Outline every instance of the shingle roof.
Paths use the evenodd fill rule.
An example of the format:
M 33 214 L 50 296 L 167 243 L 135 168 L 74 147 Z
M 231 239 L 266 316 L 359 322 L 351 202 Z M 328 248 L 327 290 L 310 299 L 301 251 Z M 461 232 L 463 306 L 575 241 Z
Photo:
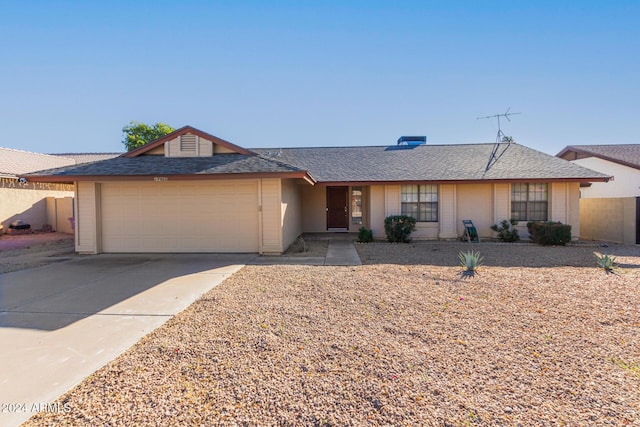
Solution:
M 610 145 L 574 145 L 568 146 L 561 151 L 557 156 L 562 157 L 567 159 L 571 152 L 579 153 L 583 157 L 593 156 L 608 160 L 635 168 L 640 170 L 640 144 L 612 144 Z
M 556 179 L 601 180 L 609 176 L 518 144 L 502 145 L 498 151 L 498 156 L 506 148 L 504 152 L 487 172 L 486 167 L 495 144 L 463 144 L 461 145 L 433 145 L 377 147 L 332 147 L 310 148 L 257 149 L 253 150 L 308 170 L 312 176 L 320 182 L 420 181 L 504 180 L 529 179 Z
M 16 177 L 23 174 L 53 168 L 75 164 L 75 160 L 67 157 L 56 156 L 0 147 L 0 175 L 7 177 Z
M 465 144 L 457 145 L 338 147 L 266 149 L 252 150 L 258 154 L 219 154 L 209 157 L 190 157 L 184 158 L 153 155 L 130 157 L 119 157 L 92 163 L 64 167 L 40 172 L 34 176 L 78 177 L 85 176 L 152 176 L 175 175 L 240 174 L 308 172 L 318 182 L 375 182 L 430 181 L 534 180 L 578 180 L 583 181 L 606 180 L 608 176 L 557 157 L 551 156 L 518 144 L 500 145 L 495 163 L 486 170 L 495 144 Z
M 225 154 L 220 154 L 209 157 L 167 157 L 156 155 L 133 157 L 117 157 L 97 162 L 52 169 L 38 173 L 38 176 L 119 176 L 189 175 L 251 173 L 272 173 L 305 172 L 301 169 L 284 163 L 275 159 L 269 159 L 259 155 Z

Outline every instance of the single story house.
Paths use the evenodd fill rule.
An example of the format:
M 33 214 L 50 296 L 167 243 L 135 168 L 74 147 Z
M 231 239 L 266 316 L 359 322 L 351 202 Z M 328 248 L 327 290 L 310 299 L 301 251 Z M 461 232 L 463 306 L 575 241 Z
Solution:
M 418 239 L 455 239 L 463 234 L 462 219 L 472 219 L 482 236 L 494 235 L 489 226 L 504 219 L 517 217 L 523 227 L 528 220 L 554 220 L 571 224 L 576 235 L 579 231 L 579 188 L 581 183 L 607 181 L 609 176 L 517 144 L 415 145 L 415 141 L 388 146 L 261 149 L 249 150 L 194 128 L 187 126 L 116 158 L 84 165 L 68 166 L 24 176 L 30 180 L 75 184 L 76 250 L 83 253 L 120 252 L 241 252 L 282 253 L 302 232 L 355 232 L 362 226 L 373 230 L 375 238 L 384 238 L 383 220 L 387 215 L 408 214 L 418 218 L 417 229 L 412 236 Z
M 585 239 L 603 240 L 631 244 L 640 244 L 640 144 L 607 144 L 603 145 L 579 145 L 567 146 L 556 155 L 561 158 L 613 177 L 608 183 L 597 182 L 584 184 L 581 189 L 580 211 L 581 231 L 580 236 Z

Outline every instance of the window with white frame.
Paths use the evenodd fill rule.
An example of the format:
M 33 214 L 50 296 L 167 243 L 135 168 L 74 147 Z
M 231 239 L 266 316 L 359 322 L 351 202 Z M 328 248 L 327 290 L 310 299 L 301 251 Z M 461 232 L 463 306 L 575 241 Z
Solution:
M 548 217 L 548 184 L 544 183 L 512 183 L 511 200 L 511 217 L 519 221 L 547 221 Z
M 363 193 L 362 187 L 352 187 L 351 198 L 351 210 L 352 224 L 357 225 L 363 225 L 362 205 L 362 201 Z
M 413 217 L 419 222 L 438 222 L 438 186 L 435 184 L 429 184 L 425 185 L 401 185 L 401 214 Z

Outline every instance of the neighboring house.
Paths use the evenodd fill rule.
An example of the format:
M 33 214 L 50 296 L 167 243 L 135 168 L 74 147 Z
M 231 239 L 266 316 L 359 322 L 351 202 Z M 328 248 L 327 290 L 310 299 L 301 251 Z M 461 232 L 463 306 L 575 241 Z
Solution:
M 640 144 L 621 144 L 617 145 L 581 145 L 567 146 L 556 156 L 593 170 L 598 171 L 614 177 L 609 183 L 595 183 L 581 189 L 581 198 L 590 198 L 636 197 L 640 195 Z
M 1 232 L 8 232 L 11 221 L 22 220 L 31 225 L 31 229 L 40 229 L 47 223 L 57 230 L 67 232 L 72 232 L 71 225 L 68 219 L 72 214 L 72 198 L 74 194 L 74 188 L 72 183 L 52 183 L 20 180 L 18 176 L 31 172 L 75 164 L 74 159 L 0 147 L 0 224 Z M 56 204 L 60 204 L 60 208 L 56 210 Z M 57 213 L 61 214 L 59 219 Z
M 404 213 L 418 218 L 417 229 L 412 236 L 419 239 L 450 239 L 459 237 L 463 231 L 461 219 L 472 219 L 482 236 L 492 236 L 491 224 L 516 216 L 522 227 L 530 220 L 555 220 L 572 225 L 576 237 L 579 231 L 579 187 L 581 183 L 606 181 L 609 176 L 517 144 L 503 144 L 496 148 L 494 144 L 458 145 L 399 145 L 376 147 L 297 148 L 248 150 L 194 128 L 187 126 L 119 157 L 90 164 L 64 167 L 27 175 L 28 179 L 57 183 L 74 183 L 76 190 L 76 251 L 88 253 L 113 252 L 242 252 L 281 253 L 303 232 L 357 231 L 362 226 L 372 229 L 376 238 L 384 238 L 384 217 Z
M 584 185 L 581 189 L 580 213 L 581 227 L 581 237 L 588 239 L 603 240 L 632 244 L 640 243 L 640 144 L 619 144 L 615 145 L 576 145 L 564 147 L 556 156 L 614 177 L 609 183 L 596 182 Z
M 31 225 L 33 229 L 40 229 L 46 224 L 51 225 L 54 230 L 72 233 L 73 229 L 68 217 L 73 217 L 73 205 L 74 187 L 72 183 L 53 183 L 18 179 L 21 175 L 47 169 L 101 160 L 118 156 L 120 153 L 79 154 L 50 155 L 0 147 L 0 223 L 3 232 L 8 232 L 10 223 L 17 219 L 22 220 Z

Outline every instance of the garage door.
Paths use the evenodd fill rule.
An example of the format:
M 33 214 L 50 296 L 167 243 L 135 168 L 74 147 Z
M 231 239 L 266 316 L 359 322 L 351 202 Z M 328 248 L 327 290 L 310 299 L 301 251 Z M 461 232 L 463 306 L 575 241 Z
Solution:
M 102 235 L 102 248 L 104 252 L 258 252 L 258 181 L 246 181 L 203 181 L 120 183 L 103 183 L 101 191 Z

